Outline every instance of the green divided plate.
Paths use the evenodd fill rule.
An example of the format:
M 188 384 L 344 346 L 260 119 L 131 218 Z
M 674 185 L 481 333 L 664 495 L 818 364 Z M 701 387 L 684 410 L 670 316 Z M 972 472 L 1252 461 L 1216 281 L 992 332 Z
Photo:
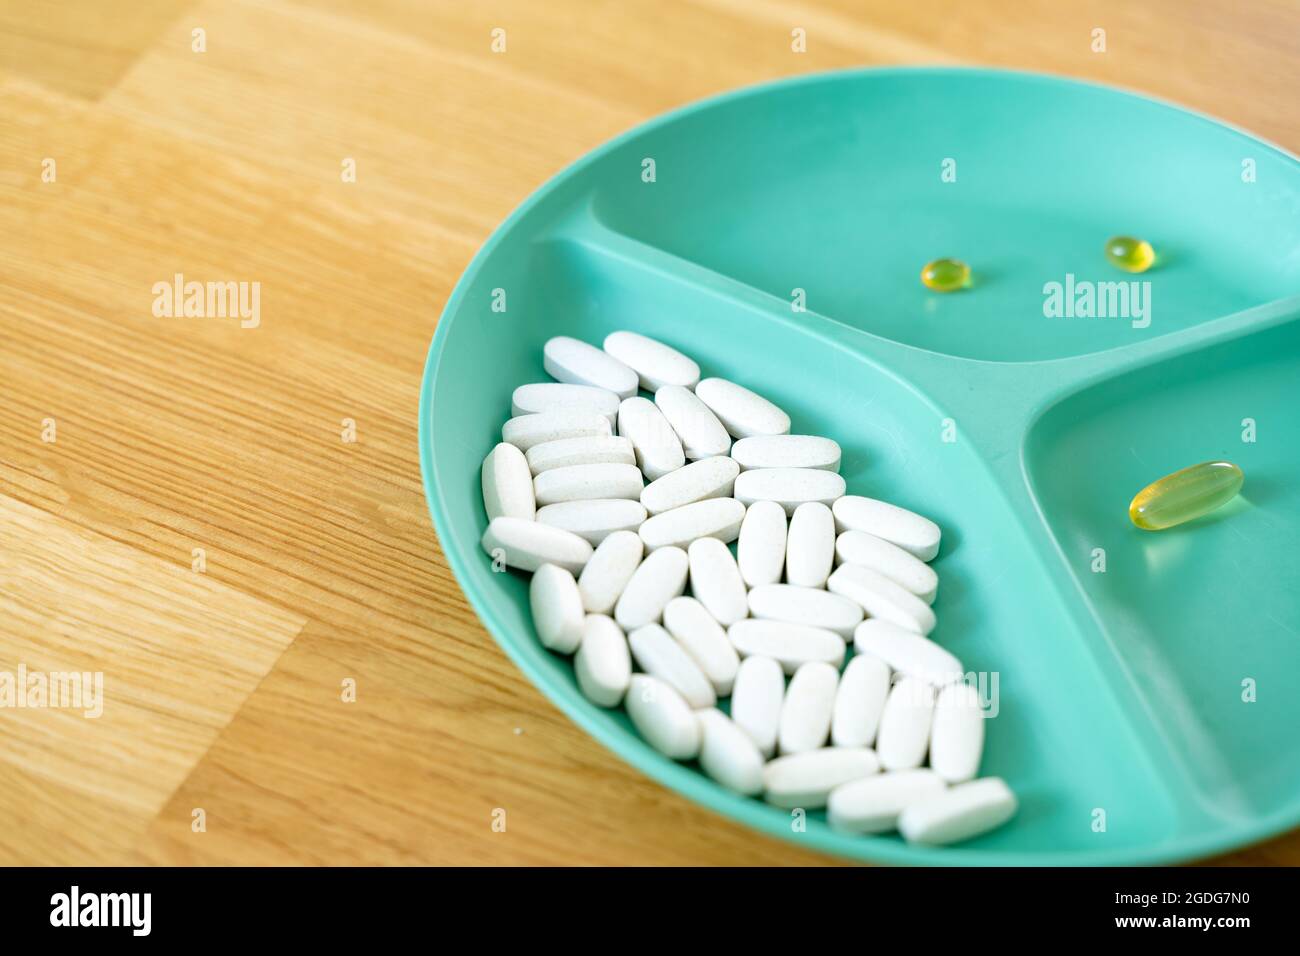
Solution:
M 571 166 L 528 199 L 493 234 L 457 284 L 433 336 L 421 393 L 420 452 L 425 490 L 441 545 L 471 603 L 511 659 L 574 721 L 645 774 L 726 816 L 808 847 L 862 860 L 902 863 L 1039 864 L 1159 864 L 1220 852 L 1300 824 L 1300 294 L 1300 162 L 1277 148 L 1197 114 L 1113 89 L 1054 78 L 986 70 L 886 69 L 819 75 L 740 91 L 677 111 L 622 136 Z M 478 541 L 485 526 L 479 464 L 499 438 L 515 385 L 543 380 L 542 343 L 560 333 L 595 342 L 623 327 L 652 335 L 694 357 L 705 371 L 751 386 L 790 412 L 796 433 L 828 435 L 842 444 L 848 491 L 885 499 L 934 518 L 944 530 L 935 638 L 998 690 L 981 773 L 1005 777 L 1022 802 L 1018 817 L 1000 830 L 949 848 L 910 847 L 895 836 L 857 837 L 832 831 L 818 811 L 795 833 L 789 812 L 733 794 L 645 745 L 622 712 L 596 708 L 578 692 L 569 660 L 542 649 L 530 624 L 525 575 L 493 573 Z M 1217 457 L 1238 463 L 1247 475 L 1242 496 L 1219 512 L 1167 532 L 1139 532 L 1126 517 L 1130 497 L 1156 477 Z M 1148 238 L 1161 258 L 1151 272 L 1134 277 L 1108 266 L 1102 245 L 1116 233 Z M 941 296 L 920 286 L 921 265 L 944 255 L 971 263 L 973 288 Z M 1094 289 L 1113 317 L 1053 316 L 1047 302 L 1051 283 Z M 1124 306 L 1116 282 L 1149 282 Z

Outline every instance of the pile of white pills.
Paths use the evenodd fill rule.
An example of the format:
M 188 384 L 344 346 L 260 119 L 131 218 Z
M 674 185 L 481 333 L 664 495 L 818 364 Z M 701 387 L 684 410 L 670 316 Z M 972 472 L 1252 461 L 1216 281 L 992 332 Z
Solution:
M 786 412 L 747 388 L 721 378 L 702 378 L 699 364 L 674 349 L 637 333 L 621 330 L 606 337 L 602 349 L 569 337 L 553 337 L 544 346 L 544 368 L 557 381 L 519 385 L 499 443 L 482 464 L 482 492 L 489 523 L 481 541 L 486 553 L 506 566 L 533 573 L 529 598 L 538 638 L 548 650 L 572 656 L 578 684 L 590 701 L 607 708 L 622 705 L 647 743 L 674 760 L 694 761 L 719 784 L 784 808 L 826 808 L 831 826 L 854 833 L 900 832 L 910 842 L 941 845 L 969 838 L 1005 823 L 1016 812 L 1016 798 L 1000 778 L 976 779 L 984 743 L 984 710 L 958 659 L 928 637 L 935 627 L 936 574 L 928 563 L 939 552 L 940 528 L 930 520 L 880 500 L 845 493 L 839 444 L 829 438 L 792 434 Z M 717 705 L 730 697 L 730 717 Z M 855 653 L 844 667 L 849 640 Z

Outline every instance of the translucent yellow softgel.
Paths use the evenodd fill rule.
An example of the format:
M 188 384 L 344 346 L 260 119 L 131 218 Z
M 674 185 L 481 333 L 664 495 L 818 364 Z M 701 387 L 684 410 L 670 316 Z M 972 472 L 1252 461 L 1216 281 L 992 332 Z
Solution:
M 1155 262 L 1155 253 L 1153 247 L 1146 240 L 1125 236 L 1111 237 L 1106 243 L 1105 254 L 1110 263 L 1120 269 L 1133 273 L 1145 272 Z
M 956 259 L 942 258 L 927 263 L 922 269 L 921 280 L 926 287 L 936 292 L 950 292 L 966 288 L 970 283 L 971 271 L 968 265 Z
M 1244 482 L 1244 475 L 1239 467 L 1226 461 L 1209 461 L 1188 467 L 1161 478 L 1140 491 L 1133 499 L 1129 508 L 1129 515 L 1134 525 L 1145 530 L 1162 530 L 1192 520 L 1221 507 L 1237 495 Z

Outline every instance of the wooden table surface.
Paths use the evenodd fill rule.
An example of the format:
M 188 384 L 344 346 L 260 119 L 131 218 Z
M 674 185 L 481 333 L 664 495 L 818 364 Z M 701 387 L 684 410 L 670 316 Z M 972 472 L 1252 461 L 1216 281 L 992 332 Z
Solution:
M 456 279 L 494 226 L 539 183 L 608 138 L 663 111 L 716 92 L 784 75 L 865 64 L 982 63 L 1071 74 L 1142 90 L 1202 109 L 1300 152 L 1300 12 L 1295 3 L 1085 2 L 958 3 L 749 0 L 487 3 L 406 0 L 1 0 L 0 18 L 0 670 L 103 672 L 102 717 L 60 708 L 0 708 L 0 864 L 188 864 L 815 863 L 823 858 L 733 825 L 648 781 L 588 739 L 524 680 L 485 633 L 447 569 L 422 499 L 416 448 L 418 386 L 429 337 Z M 155 316 L 155 285 L 185 279 L 260 283 L 259 320 Z M 1300 863 L 1298 833 L 1224 858 L 1235 863 Z M 807 52 L 792 51 L 793 29 L 806 30 Z M 493 29 L 505 29 L 506 51 L 491 51 Z M 1106 30 L 1106 52 L 1094 52 L 1093 28 Z

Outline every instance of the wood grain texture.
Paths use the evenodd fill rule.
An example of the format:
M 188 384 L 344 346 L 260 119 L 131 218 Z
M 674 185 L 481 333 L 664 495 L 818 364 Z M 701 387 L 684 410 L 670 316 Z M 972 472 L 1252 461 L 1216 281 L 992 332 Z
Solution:
M 825 859 L 738 827 L 649 782 L 585 737 L 523 680 L 482 629 L 451 577 L 427 518 L 416 457 L 418 380 L 437 314 L 464 266 L 496 223 L 546 178 L 606 139 L 666 109 L 737 86 L 812 70 L 903 62 L 985 63 L 1083 76 L 1172 98 L 1300 150 L 1300 112 L 1294 109 L 1300 16 L 1294 4 L 1132 3 L 969 3 L 745 0 L 666 2 L 429 3 L 418 0 L 83 0 L 0 3 L 0 496 L 0 669 L 102 670 L 105 716 L 91 721 L 62 709 L 0 711 L 0 863 L 805 864 Z M 189 279 L 261 283 L 260 323 L 152 315 L 153 285 L 179 273 Z M 1291 834 L 1219 862 L 1300 864 L 1300 835 Z M 492 28 L 507 29 L 507 52 L 490 52 Z M 807 53 L 791 52 L 792 28 L 807 30 Z M 1090 51 L 1092 28 L 1107 30 L 1107 52 Z M 491 829 L 495 809 L 507 810 L 506 833 Z M 205 30 L 206 53 L 192 51 L 193 30 Z M 355 184 L 339 175 L 346 159 L 356 160 Z

